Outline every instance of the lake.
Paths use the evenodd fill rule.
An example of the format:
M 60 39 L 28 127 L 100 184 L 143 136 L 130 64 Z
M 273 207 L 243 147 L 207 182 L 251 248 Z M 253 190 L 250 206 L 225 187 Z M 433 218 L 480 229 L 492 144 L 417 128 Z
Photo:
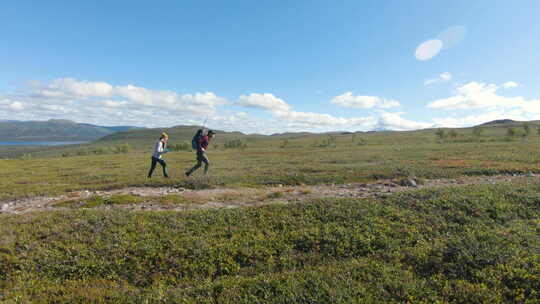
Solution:
M 56 141 L 0 141 L 0 146 L 52 146 L 71 145 L 87 143 L 87 141 L 64 141 L 60 142 Z

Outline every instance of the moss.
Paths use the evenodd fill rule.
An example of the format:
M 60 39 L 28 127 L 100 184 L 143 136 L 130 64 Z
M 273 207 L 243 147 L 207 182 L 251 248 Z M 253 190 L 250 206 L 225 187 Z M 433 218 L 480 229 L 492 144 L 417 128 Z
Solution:
M 506 185 L 465 186 L 435 190 L 420 190 L 392 195 L 384 199 L 322 199 L 300 204 L 185 212 L 127 212 L 119 210 L 95 210 L 83 209 L 22 215 L 1 215 L 0 235 L 0 283 L 4 300 L 28 302 L 142 302 L 189 303 L 350 303 L 360 299 L 367 303 L 394 302 L 432 303 L 495 302 L 540 302 L 540 212 L 538 201 L 539 182 L 515 183 Z M 92 197 L 86 204 L 132 203 L 133 197 L 121 196 L 108 198 Z M 175 203 L 175 195 L 162 198 Z

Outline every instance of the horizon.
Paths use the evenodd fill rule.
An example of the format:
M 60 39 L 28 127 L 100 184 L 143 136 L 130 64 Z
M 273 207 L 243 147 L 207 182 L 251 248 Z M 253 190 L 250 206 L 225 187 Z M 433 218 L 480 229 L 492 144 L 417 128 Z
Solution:
M 251 134 L 350 132 L 381 130 L 403 131 L 442 127 L 448 128 L 469 127 L 500 119 L 527 121 L 540 120 L 540 87 L 535 72 L 540 70 L 538 56 L 540 28 L 534 12 L 540 10 L 540 2 L 531 0 L 514 3 L 499 3 L 483 0 L 472 3 L 460 0 L 450 3 L 414 2 L 346 1 L 338 3 L 312 1 L 256 3 L 245 1 L 200 3 L 167 1 L 151 4 L 141 1 L 128 1 L 83 3 L 11 1 L 1 4 L 4 25 L 0 29 L 5 47 L 0 50 L 0 64 L 4 72 L 0 77 L 0 120 L 27 121 L 61 119 L 103 126 L 132 126 L 154 128 L 182 125 L 203 125 L 205 120 L 210 128 Z
M 269 136 L 287 134 L 307 133 L 316 135 L 320 134 L 341 133 L 358 133 L 381 132 L 405 132 L 438 129 L 460 129 L 480 127 L 490 124 L 497 123 L 525 123 L 523 124 L 536 122 L 539 120 L 521 121 L 503 118 L 479 123 L 475 125 L 463 127 L 429 127 L 420 129 L 402 130 L 391 130 L 387 129 L 375 130 L 354 130 L 350 131 L 344 130 L 336 130 L 320 132 L 304 131 L 289 131 L 273 133 L 248 133 L 237 130 L 222 130 L 214 128 L 209 128 L 221 132 L 233 133 L 237 132 L 246 135 L 258 135 Z M 208 128 L 202 125 L 176 125 L 166 126 L 146 127 L 131 125 L 102 125 L 79 122 L 67 119 L 48 119 L 46 120 L 28 120 L 24 121 L 14 120 L 0 120 L 0 123 L 22 123 L 45 122 L 58 122 L 62 121 L 75 124 L 106 128 L 127 127 L 134 128 L 127 130 L 115 131 L 112 133 L 131 131 L 139 129 L 153 129 L 162 130 L 171 129 L 179 127 L 187 127 Z

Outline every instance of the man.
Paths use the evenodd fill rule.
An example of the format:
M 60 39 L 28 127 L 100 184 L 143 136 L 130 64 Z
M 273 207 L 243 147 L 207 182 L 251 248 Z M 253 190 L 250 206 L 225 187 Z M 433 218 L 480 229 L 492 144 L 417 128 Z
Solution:
M 148 174 L 148 178 L 151 178 L 154 170 L 158 162 L 162 166 L 163 172 L 164 177 L 167 178 L 169 177 L 167 171 L 167 165 L 164 159 L 162 159 L 162 155 L 168 152 L 167 148 L 166 150 L 166 145 L 168 141 L 168 135 L 164 132 L 163 132 L 160 137 L 158 141 L 155 144 L 154 151 L 151 158 L 151 166 L 150 170 Z
M 208 135 L 203 135 L 199 140 L 197 146 L 197 159 L 197 163 L 195 166 L 185 173 L 188 177 L 195 171 L 200 168 L 203 162 L 205 163 L 204 174 L 208 173 L 209 166 L 210 164 L 208 158 L 205 153 L 210 141 L 214 136 L 215 132 L 211 130 L 209 130 L 207 134 Z

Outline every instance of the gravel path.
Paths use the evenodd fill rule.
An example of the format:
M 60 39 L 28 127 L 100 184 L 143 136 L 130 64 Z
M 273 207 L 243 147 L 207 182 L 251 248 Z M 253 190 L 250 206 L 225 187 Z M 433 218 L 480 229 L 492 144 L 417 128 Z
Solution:
M 36 211 L 59 210 L 72 208 L 55 206 L 60 203 L 64 206 L 71 202 L 75 204 L 93 196 L 110 197 L 116 195 L 130 195 L 141 198 L 138 203 L 126 204 L 102 205 L 95 208 L 106 209 L 118 208 L 129 210 L 173 210 L 180 211 L 215 208 L 233 208 L 247 206 L 257 206 L 280 203 L 284 204 L 294 203 L 317 198 L 340 197 L 358 198 L 377 197 L 385 196 L 395 192 L 406 191 L 424 188 L 435 188 L 476 184 L 490 184 L 505 183 L 517 180 L 535 180 L 540 177 L 533 174 L 519 175 L 506 175 L 466 177 L 451 179 L 434 179 L 421 181 L 413 177 L 400 180 L 383 180 L 366 184 L 353 183 L 349 184 L 306 186 L 278 186 L 259 189 L 249 188 L 223 188 L 203 190 L 191 190 L 182 188 L 166 187 L 131 187 L 107 191 L 77 191 L 54 197 L 35 197 L 3 202 L 0 202 L 0 213 L 18 214 Z M 186 203 L 178 204 L 166 204 L 159 199 L 165 196 L 180 196 L 184 198 Z

